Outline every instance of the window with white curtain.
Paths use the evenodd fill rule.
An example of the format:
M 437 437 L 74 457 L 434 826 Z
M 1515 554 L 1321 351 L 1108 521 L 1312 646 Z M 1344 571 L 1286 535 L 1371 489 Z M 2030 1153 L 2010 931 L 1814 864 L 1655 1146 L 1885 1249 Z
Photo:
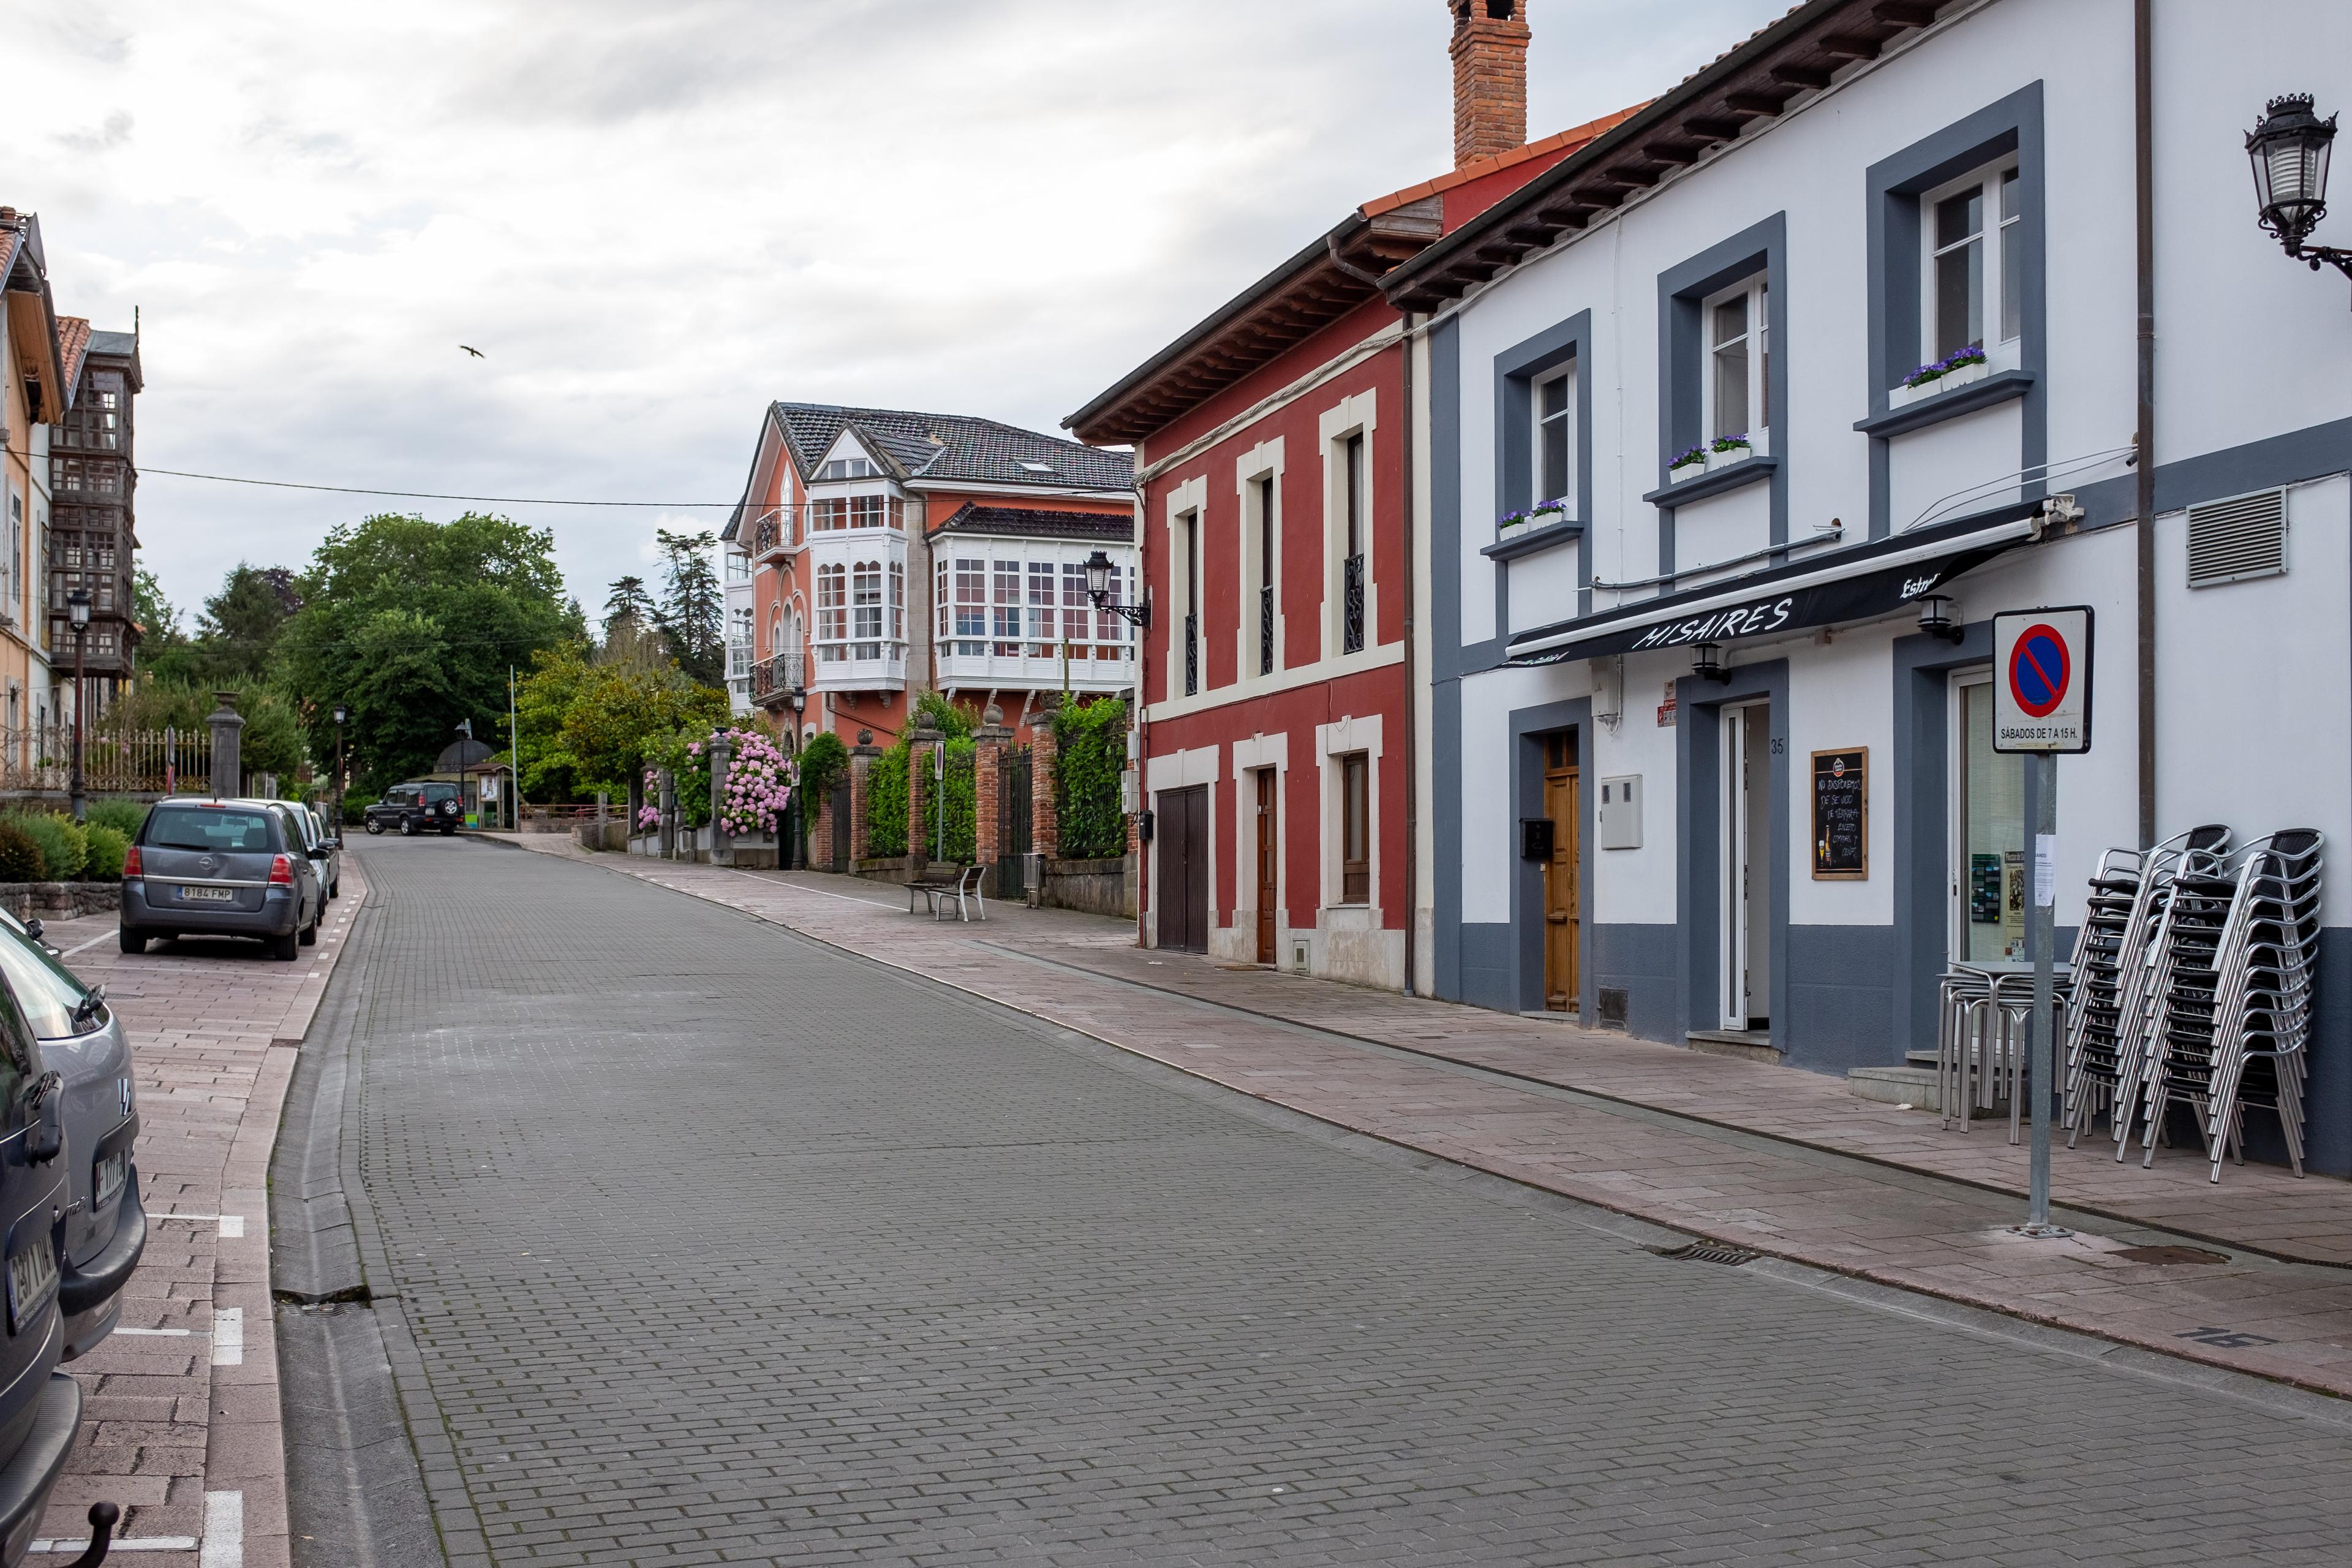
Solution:
M 1768 282 L 1760 272 L 1703 302 L 1706 362 L 1702 381 L 1702 429 L 1707 441 L 1744 437 L 1758 453 L 1765 452 L 1771 416 L 1769 395 Z

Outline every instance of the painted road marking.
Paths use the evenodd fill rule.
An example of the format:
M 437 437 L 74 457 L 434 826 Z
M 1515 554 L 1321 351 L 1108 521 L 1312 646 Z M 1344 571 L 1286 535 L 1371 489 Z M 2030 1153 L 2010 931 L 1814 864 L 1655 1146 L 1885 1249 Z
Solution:
M 236 1489 L 205 1492 L 204 1534 L 199 1559 L 200 1568 L 243 1568 L 244 1521 L 242 1491 Z
M 184 1328 L 140 1328 L 117 1326 L 111 1332 L 122 1335 L 157 1337 L 194 1337 L 198 1331 Z
M 61 957 L 70 957 L 78 954 L 101 943 L 110 935 L 118 933 L 103 933 L 72 948 L 65 951 Z M 123 1543 L 118 1543 L 118 1549 L 123 1549 Z
M 184 1552 L 200 1550 L 199 1538 L 184 1536 L 161 1536 L 126 1539 L 118 1537 L 111 1542 L 109 1553 L 155 1552 Z M 31 1553 L 79 1553 L 87 1548 L 88 1542 L 44 1539 L 35 1541 L 28 1549 Z
M 211 1364 L 215 1366 L 242 1365 L 244 1360 L 244 1315 L 241 1308 L 227 1308 L 215 1310 Z

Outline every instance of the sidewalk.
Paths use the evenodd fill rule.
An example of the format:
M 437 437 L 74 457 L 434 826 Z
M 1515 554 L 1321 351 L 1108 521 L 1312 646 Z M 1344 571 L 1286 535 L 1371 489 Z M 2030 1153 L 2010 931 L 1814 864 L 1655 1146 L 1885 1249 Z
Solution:
M 1126 924 L 1064 911 L 991 905 L 985 924 L 939 923 L 908 914 L 900 889 L 826 874 L 757 872 L 586 853 L 553 837 L 509 839 L 730 906 L 1317 1118 L 1601 1206 L 1806 1264 L 2338 1394 L 2352 1395 L 2352 1184 L 2259 1166 L 2230 1167 L 2213 1186 L 2201 1156 L 2167 1151 L 2150 1172 L 2114 1162 L 2111 1144 L 2057 1151 L 2053 1188 L 2073 1240 L 2028 1243 L 2002 1228 L 2022 1216 L 2026 1152 L 1990 1127 L 1942 1132 L 1938 1117 L 1855 1099 L 1840 1080 L 1525 1018 L 1136 949 Z M 2148 1261 L 2127 1248 L 2196 1246 L 2226 1253 L 2219 1261 Z
M 110 1500 L 124 1508 L 114 1550 L 147 1568 L 281 1568 L 289 1562 L 285 1472 L 269 1268 L 266 1170 L 296 1056 L 367 889 L 360 871 L 346 860 L 340 899 L 327 906 L 319 943 L 292 964 L 268 960 L 255 943 L 189 942 L 128 957 L 118 950 L 114 914 L 50 923 L 46 935 L 86 983 L 103 984 L 132 1044 L 142 1130 L 135 1155 L 150 1224 L 145 1253 L 125 1292 L 120 1327 L 90 1355 L 67 1365 L 84 1387 L 84 1424 L 27 1563 L 63 1560 L 87 1544 L 89 1504 Z

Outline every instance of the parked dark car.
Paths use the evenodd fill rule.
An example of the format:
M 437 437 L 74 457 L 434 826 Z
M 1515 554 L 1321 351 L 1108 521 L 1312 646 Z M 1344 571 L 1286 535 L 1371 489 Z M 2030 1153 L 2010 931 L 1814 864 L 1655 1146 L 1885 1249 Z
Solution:
M 103 989 L 87 986 L 47 945 L 9 922 L 0 922 L 0 972 L 37 1041 L 43 1065 L 60 1075 L 70 1195 L 60 1234 L 64 1255 L 58 1302 L 64 1317 L 63 1358 L 69 1361 L 88 1352 L 110 1333 L 119 1316 L 122 1290 L 143 1251 L 147 1227 L 133 1155 L 139 1128 L 131 1047 L 120 1020 L 105 1002 Z
M 0 979 L 0 1226 L 5 1226 L 6 1336 L 0 1340 L 0 1564 L 17 1565 L 28 1551 L 49 1494 L 66 1461 L 82 1414 L 80 1386 L 71 1375 L 57 1371 L 63 1347 L 57 1218 L 69 1202 L 63 1079 L 45 1068 L 31 1028 L 11 988 Z
M 317 862 L 327 852 L 307 847 L 292 805 L 284 802 L 174 797 L 159 802 L 151 809 L 125 858 L 119 936 L 124 953 L 142 952 L 148 941 L 189 934 L 223 934 L 259 938 L 278 960 L 293 961 L 299 946 L 316 942 L 322 901 Z
M 405 837 L 436 828 L 446 836 L 454 835 L 462 822 L 463 807 L 457 786 L 449 783 L 413 782 L 397 784 L 387 790 L 382 801 L 366 807 L 363 816 L 365 830 L 373 836 L 394 830 Z

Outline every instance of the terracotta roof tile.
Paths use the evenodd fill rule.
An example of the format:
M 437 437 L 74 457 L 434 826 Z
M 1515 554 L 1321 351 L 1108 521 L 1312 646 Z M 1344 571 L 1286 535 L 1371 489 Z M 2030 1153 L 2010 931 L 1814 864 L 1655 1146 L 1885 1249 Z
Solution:
M 58 320 L 60 362 L 68 389 L 79 388 L 83 361 L 92 338 L 91 323 L 86 319 L 61 315 Z
M 1572 151 L 1598 138 L 1646 106 L 1645 100 L 1610 115 L 1539 139 L 1505 153 L 1476 159 L 1445 174 L 1365 203 L 1360 210 L 1367 217 L 1377 216 L 1549 153 Z

